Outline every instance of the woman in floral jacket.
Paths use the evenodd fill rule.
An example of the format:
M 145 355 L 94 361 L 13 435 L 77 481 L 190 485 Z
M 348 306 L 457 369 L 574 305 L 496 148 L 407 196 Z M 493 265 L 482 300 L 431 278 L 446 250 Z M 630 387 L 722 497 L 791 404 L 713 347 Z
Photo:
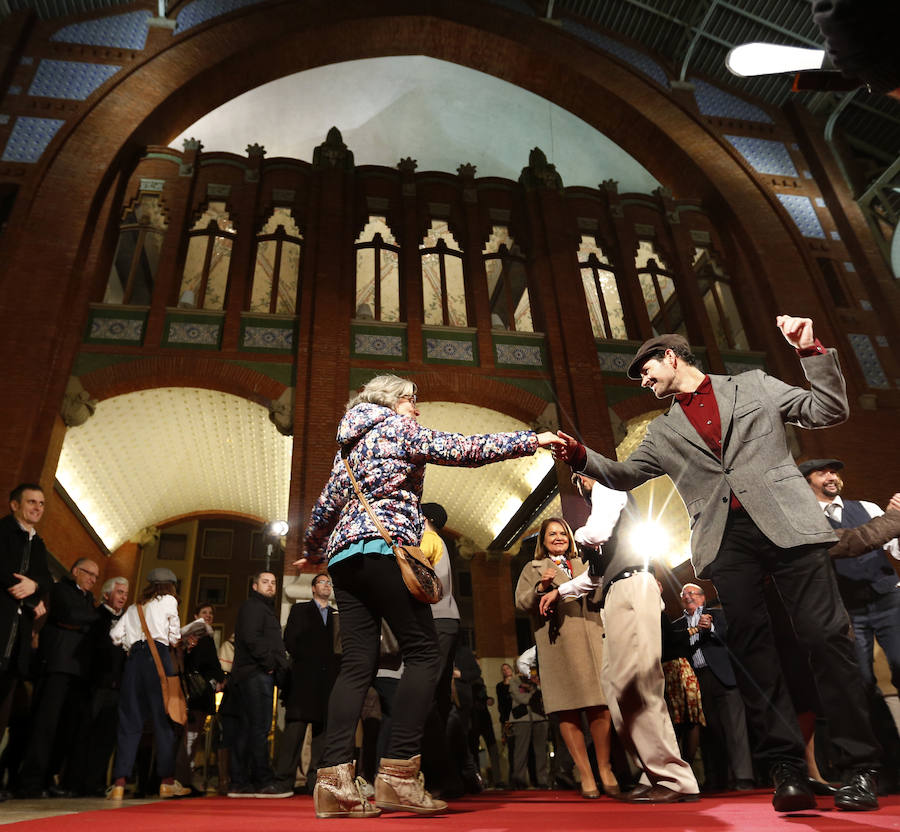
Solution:
M 433 618 L 428 605 L 414 599 L 406 588 L 393 555 L 355 494 L 338 451 L 329 481 L 315 505 L 305 539 L 305 556 L 294 565 L 327 561 L 340 614 L 343 655 L 340 672 L 329 702 L 326 745 L 313 796 L 318 817 L 368 817 L 380 813 L 364 799 L 361 784 L 354 781 L 353 740 L 364 697 L 377 669 L 382 616 L 399 641 L 405 669 L 396 693 L 393 721 L 387 756 L 382 759 L 374 787 L 377 807 L 427 813 L 444 810 L 446 804 L 429 796 L 419 773 L 419 754 L 423 725 L 430 707 L 441 664 Z M 469 436 L 432 431 L 419 425 L 414 383 L 386 374 L 372 379 L 349 403 L 338 430 L 337 441 L 349 454 L 349 464 L 370 506 L 397 544 L 419 545 L 423 530 L 420 506 L 426 463 L 471 467 L 534 454 L 538 448 L 560 442 L 555 434 L 526 431 Z

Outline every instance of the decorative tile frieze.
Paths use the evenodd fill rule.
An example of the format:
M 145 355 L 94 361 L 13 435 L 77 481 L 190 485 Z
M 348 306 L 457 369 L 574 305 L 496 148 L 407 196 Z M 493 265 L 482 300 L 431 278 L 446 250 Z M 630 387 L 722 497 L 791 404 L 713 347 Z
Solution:
M 140 181 L 140 190 L 143 192 L 160 193 L 164 190 L 165 180 L 142 178 Z
M 825 208 L 826 206 L 825 200 L 821 197 L 816 197 L 814 201 L 816 206 L 820 208 Z
M 103 46 L 133 50 L 144 50 L 148 31 L 148 22 L 153 15 L 148 9 L 68 25 L 58 30 L 50 37 L 51 41 Z
M 293 203 L 296 197 L 296 191 L 293 189 L 284 189 L 274 188 L 272 191 L 272 198 L 274 202 L 283 203 Z
M 784 194 L 775 194 L 783 205 L 804 237 L 819 239 L 827 238 L 810 199 L 804 196 Z
M 33 163 L 37 162 L 45 149 L 58 131 L 64 124 L 65 120 L 34 117 L 20 117 L 16 119 L 2 156 L 2 161 L 13 162 Z
M 602 350 L 598 348 L 597 352 L 600 369 L 605 372 L 615 373 L 619 373 L 623 374 L 627 372 L 628 365 L 633 357 L 634 353 L 626 353 Z
M 122 66 L 42 59 L 39 64 L 33 80 L 28 91 L 29 96 L 67 99 L 72 100 L 84 100 L 120 70 Z
M 394 358 L 403 358 L 404 345 L 402 336 L 396 335 L 361 333 L 354 333 L 354 353 L 362 355 L 370 355 Z
M 840 234 L 838 231 L 831 231 L 829 233 L 832 240 L 838 241 L 841 239 Z
M 878 346 L 883 348 L 887 348 L 889 346 L 887 337 L 883 335 L 876 335 L 875 339 Z
M 644 53 L 620 43 L 586 26 L 568 18 L 563 18 L 562 23 L 563 30 L 569 32 L 596 47 L 613 55 L 632 66 L 664 87 L 669 89 L 669 80 L 663 68 L 655 61 Z
M 138 344 L 142 342 L 145 322 L 143 318 L 139 319 L 103 317 L 94 317 L 91 321 L 88 336 L 89 340 L 125 342 Z
M 0 114 L 0 125 L 4 125 L 9 123 L 10 117 L 8 114 Z
M 183 345 L 218 347 L 221 329 L 221 323 L 204 323 L 184 321 L 169 321 L 166 343 L 170 345 L 178 344 Z
M 544 362 L 540 345 L 504 343 L 494 343 L 496 361 L 500 364 L 530 367 L 542 367 Z
M 207 197 L 215 197 L 228 198 L 231 194 L 231 185 L 216 184 L 210 183 L 207 186 Z
M 711 235 L 708 231 L 692 229 L 690 232 L 691 239 L 696 243 L 705 244 L 711 243 Z
M 759 173 L 772 175 L 787 176 L 794 178 L 798 176 L 797 170 L 786 146 L 783 142 L 744 136 L 727 135 L 723 136 L 745 159 L 752 168 Z
M 293 328 L 277 327 L 253 326 L 247 325 L 244 330 L 242 347 L 246 349 L 281 350 L 293 350 Z
M 890 384 L 876 353 L 875 349 L 869 336 L 862 334 L 848 334 L 848 338 L 861 367 L 868 386 L 874 388 L 888 388 Z
M 697 78 L 691 78 L 695 99 L 701 114 L 708 116 L 771 124 L 774 123 L 773 119 L 761 108 L 721 89 Z
M 435 338 L 425 338 L 426 360 L 452 361 L 456 362 L 475 363 L 474 343 L 469 341 Z
M 178 35 L 213 18 L 224 15 L 242 8 L 262 2 L 262 0 L 194 0 L 183 7 L 178 14 L 173 35 Z
M 843 264 L 844 270 L 849 273 L 853 273 L 856 271 L 854 265 L 852 261 L 844 261 Z

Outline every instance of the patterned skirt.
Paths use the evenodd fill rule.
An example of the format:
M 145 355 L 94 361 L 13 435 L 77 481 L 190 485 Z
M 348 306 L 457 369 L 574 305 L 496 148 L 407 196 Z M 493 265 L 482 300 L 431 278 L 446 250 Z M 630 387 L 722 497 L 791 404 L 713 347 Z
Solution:
M 698 681 L 689 661 L 685 658 L 679 658 L 663 663 L 666 697 L 674 725 L 685 724 L 697 724 L 705 726 L 706 722 L 702 707 L 701 696 Z

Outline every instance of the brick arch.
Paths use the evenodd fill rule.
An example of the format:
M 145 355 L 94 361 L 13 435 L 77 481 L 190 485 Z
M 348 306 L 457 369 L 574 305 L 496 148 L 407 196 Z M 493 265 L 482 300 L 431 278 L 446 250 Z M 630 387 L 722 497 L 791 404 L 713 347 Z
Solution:
M 255 370 L 212 358 L 150 357 L 113 365 L 90 372 L 80 377 L 82 384 L 92 397 L 101 400 L 136 391 L 164 387 L 192 387 L 216 390 L 245 398 L 264 406 L 280 396 L 286 389 L 285 385 Z
M 622 400 L 610 408 L 623 422 L 627 422 L 635 418 L 654 411 L 668 408 L 670 400 L 662 401 L 658 400 L 651 394 L 638 392 L 632 397 Z
M 415 375 L 414 379 L 418 387 L 420 398 L 424 401 L 432 400 L 465 403 L 496 410 L 528 424 L 532 424 L 548 405 L 547 401 L 523 388 L 486 377 L 467 373 L 430 372 Z
M 82 335 L 96 256 L 101 246 L 101 229 L 119 183 L 146 145 L 164 144 L 205 113 L 249 89 L 295 72 L 342 61 L 394 55 L 424 55 L 470 67 L 527 89 L 574 113 L 632 154 L 677 194 L 701 199 L 736 239 L 765 306 L 772 312 L 790 300 L 803 305 L 814 318 L 827 318 L 812 287 L 787 299 L 785 286 L 767 274 L 766 264 L 776 262 L 783 271 L 812 276 L 816 267 L 786 212 L 731 146 L 716 136 L 697 114 L 638 72 L 555 27 L 476 0 L 432 0 L 425 13 L 411 0 L 277 2 L 273 0 L 244 8 L 208 22 L 176 38 L 162 30 L 151 30 L 150 48 L 99 90 L 62 127 L 21 189 L 0 248 L 0 262 L 7 266 L 1 289 L 16 298 L 16 307 L 43 312 L 37 324 L 33 316 L 12 316 L 0 348 L 2 366 L 18 366 L 22 344 L 30 344 L 29 363 L 42 371 L 24 379 L 17 389 L 20 418 L 11 421 L 0 443 L 0 459 L 10 471 L 39 467 Z

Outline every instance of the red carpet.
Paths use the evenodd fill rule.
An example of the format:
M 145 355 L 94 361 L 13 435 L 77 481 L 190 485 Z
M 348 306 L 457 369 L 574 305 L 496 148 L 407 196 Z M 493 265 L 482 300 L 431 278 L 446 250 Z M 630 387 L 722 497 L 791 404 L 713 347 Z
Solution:
M 821 810 L 780 816 L 771 809 L 771 792 L 761 791 L 706 797 L 694 803 L 659 806 L 628 805 L 608 798 L 588 802 L 569 791 L 490 792 L 453 803 L 449 813 L 425 818 L 411 814 L 389 813 L 368 821 L 337 819 L 319 820 L 315 817 L 310 796 L 276 800 L 212 798 L 175 800 L 129 807 L 127 801 L 122 809 L 86 812 L 12 824 L 30 832 L 86 831 L 95 832 L 241 832 L 320 829 L 324 832 L 357 832 L 377 826 L 377 832 L 531 832 L 593 832 L 615 830 L 634 832 L 658 832 L 662 829 L 688 832 L 792 830 L 821 830 L 825 832 L 862 832 L 866 830 L 900 830 L 900 795 L 882 798 L 880 811 L 859 813 L 837 812 L 826 798 L 819 798 Z

